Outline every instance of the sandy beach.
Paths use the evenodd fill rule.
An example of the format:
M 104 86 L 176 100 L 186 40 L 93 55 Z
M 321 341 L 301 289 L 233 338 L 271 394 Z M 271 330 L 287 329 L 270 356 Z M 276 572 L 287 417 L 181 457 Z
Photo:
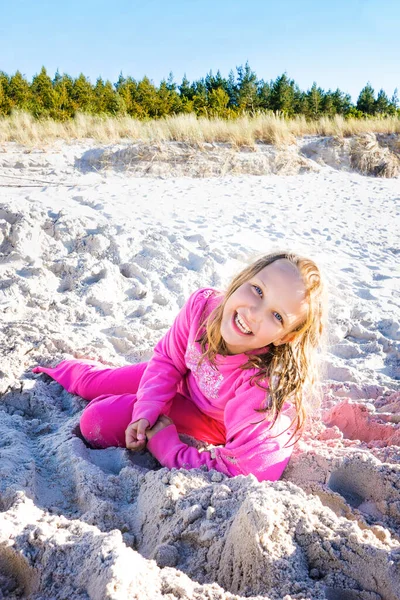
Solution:
M 0 599 L 69 600 L 241 599 L 290 600 L 400 600 L 400 255 L 399 232 L 400 179 L 362 176 L 318 139 L 304 142 L 310 150 L 281 170 L 276 156 L 268 175 L 229 174 L 196 178 L 180 176 L 180 170 L 143 170 L 136 178 L 122 154 L 102 162 L 105 150 L 88 141 L 30 149 L 11 143 L 0 144 L 0 304 L 1 308 L 0 423 Z M 31 374 L 35 365 L 54 365 L 66 358 L 83 357 L 117 366 L 146 360 L 191 292 L 206 285 L 222 290 L 232 276 L 256 256 L 278 249 L 289 249 L 314 258 L 323 270 L 329 289 L 329 327 L 323 365 L 322 406 L 309 405 L 310 422 L 280 482 L 259 482 L 252 476 L 229 479 L 214 471 L 167 471 L 147 451 L 137 455 L 120 448 L 93 450 L 79 437 L 78 422 L 85 403 L 46 376 Z

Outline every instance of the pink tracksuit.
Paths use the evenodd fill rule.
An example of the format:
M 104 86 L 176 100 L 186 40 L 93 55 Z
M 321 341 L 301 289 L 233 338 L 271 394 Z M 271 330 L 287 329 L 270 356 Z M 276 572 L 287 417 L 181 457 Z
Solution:
M 229 476 L 254 474 L 259 480 L 278 480 L 290 458 L 293 442 L 288 443 L 292 434 L 289 404 L 285 404 L 272 430 L 265 414 L 255 411 L 266 406 L 266 392 L 250 381 L 257 369 L 240 369 L 247 361 L 247 354 L 216 356 L 216 369 L 205 359 L 199 367 L 200 347 L 197 341 L 203 321 L 224 297 L 213 289 L 201 289 L 193 294 L 179 313 L 172 327 L 155 347 L 154 354 L 149 362 L 114 369 L 106 368 L 91 361 L 67 360 L 52 368 L 36 367 L 33 372 L 46 372 L 70 392 L 91 400 L 82 415 L 80 425 L 83 436 L 93 447 L 125 446 L 125 430 L 130 423 L 146 417 L 152 427 L 160 414 L 167 414 L 174 422 L 153 436 L 146 446 L 163 466 L 170 468 L 198 468 L 215 469 Z M 177 433 L 184 433 L 216 446 L 210 450 L 201 451 L 182 442 Z

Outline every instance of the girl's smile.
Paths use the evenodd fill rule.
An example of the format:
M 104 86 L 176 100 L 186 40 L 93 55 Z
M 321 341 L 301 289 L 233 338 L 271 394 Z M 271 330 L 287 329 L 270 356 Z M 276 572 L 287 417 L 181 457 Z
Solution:
M 247 325 L 245 320 L 240 316 L 238 312 L 235 311 L 235 313 L 233 319 L 234 326 L 235 326 L 239 333 L 241 333 L 244 335 L 252 335 L 252 331 L 251 330 Z
M 306 290 L 300 274 L 295 266 L 284 258 L 273 262 L 248 281 L 242 284 L 227 300 L 224 307 L 221 324 L 221 333 L 230 354 L 237 354 L 265 347 L 271 344 L 278 345 L 288 342 L 291 338 L 290 333 L 305 319 L 307 307 L 305 300 Z

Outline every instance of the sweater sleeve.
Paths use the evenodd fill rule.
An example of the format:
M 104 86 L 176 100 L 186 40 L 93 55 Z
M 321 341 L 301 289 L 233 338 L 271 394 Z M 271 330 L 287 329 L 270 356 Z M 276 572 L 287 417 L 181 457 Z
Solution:
M 290 440 L 291 433 L 288 429 L 290 425 L 290 418 L 284 414 L 279 419 L 279 425 L 275 424 L 272 430 L 268 430 L 269 422 L 264 420 L 260 423 L 246 427 L 237 434 L 223 447 L 216 447 L 209 451 L 200 451 L 182 442 L 179 437 L 175 426 L 172 424 L 154 435 L 148 443 L 147 447 L 163 466 L 170 468 L 199 468 L 214 469 L 223 473 L 228 476 L 245 475 L 253 474 L 260 481 L 267 480 L 274 481 L 280 478 L 289 460 L 294 445 Z
M 172 326 L 165 335 L 158 343 L 142 377 L 137 394 L 137 399 L 134 406 L 131 423 L 145 417 L 152 427 L 161 413 L 168 413 L 173 399 L 177 391 L 177 386 L 188 370 L 185 361 L 185 354 L 188 342 L 191 323 L 199 321 L 210 292 L 199 290 L 192 294 L 177 316 Z

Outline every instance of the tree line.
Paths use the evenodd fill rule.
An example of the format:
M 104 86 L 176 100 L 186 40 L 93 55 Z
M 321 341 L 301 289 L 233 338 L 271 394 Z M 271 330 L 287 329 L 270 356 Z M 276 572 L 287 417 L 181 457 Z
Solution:
M 114 84 L 99 77 L 94 85 L 82 74 L 75 78 L 57 71 L 52 80 L 44 67 L 30 82 L 18 71 L 10 76 L 0 70 L 0 116 L 10 115 L 13 110 L 24 110 L 39 118 L 46 117 L 64 121 L 74 117 L 77 112 L 112 116 L 127 115 L 139 119 L 163 118 L 170 115 L 193 113 L 198 116 L 232 118 L 245 113 L 252 114 L 269 111 L 278 112 L 289 118 L 302 114 L 308 119 L 317 119 L 323 116 L 332 117 L 337 114 L 345 117 L 362 118 L 370 116 L 400 116 L 397 88 L 390 100 L 382 88 L 377 95 L 369 82 L 361 91 L 355 105 L 351 101 L 351 97 L 339 89 L 324 91 L 315 82 L 309 90 L 304 91 L 285 73 L 270 82 L 260 80 L 247 63 L 230 72 L 228 78 L 224 78 L 219 71 L 215 75 L 211 72 L 201 79 L 191 82 L 184 76 L 180 85 L 175 82 L 172 74 L 157 86 L 146 76 L 139 80 L 121 75 Z

